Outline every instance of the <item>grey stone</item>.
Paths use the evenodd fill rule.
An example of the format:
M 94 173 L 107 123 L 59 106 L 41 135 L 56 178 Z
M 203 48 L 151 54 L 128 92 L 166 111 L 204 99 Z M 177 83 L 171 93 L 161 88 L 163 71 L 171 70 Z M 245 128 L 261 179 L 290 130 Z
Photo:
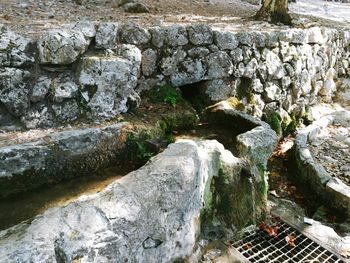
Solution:
M 0 66 L 13 67 L 20 67 L 29 65 L 34 63 L 34 54 L 30 50 L 31 40 L 15 33 L 3 27 L 0 32 Z
M 30 74 L 29 72 L 20 69 L 10 68 L 2 68 L 0 71 L 0 102 L 4 104 L 8 111 L 12 114 L 16 116 L 20 116 L 25 114 L 29 107 L 30 103 L 30 98 L 29 89 L 27 85 Z
M 127 111 L 127 106 L 126 104 L 129 97 L 134 95 L 134 89 L 137 84 L 137 76 L 135 70 L 140 71 L 141 57 L 141 51 L 137 51 L 135 61 L 117 56 L 99 57 L 94 56 L 86 57 L 82 57 L 78 72 L 79 82 L 83 87 L 83 92 L 85 87 L 96 87 L 95 93 L 90 98 L 88 105 L 91 110 L 92 117 L 109 118 L 114 116 L 118 113 Z
M 144 45 L 150 42 L 151 38 L 151 34 L 147 31 L 149 30 L 143 28 L 136 24 L 132 23 L 127 23 L 122 26 L 121 31 L 121 38 L 123 42 L 127 44 L 140 45 Z
M 325 40 L 322 33 L 320 28 L 318 27 L 312 27 L 307 30 L 307 36 L 308 34 L 307 42 L 311 44 L 321 44 L 325 43 Z
M 177 71 L 171 74 L 171 81 L 172 85 L 177 86 L 182 86 L 188 84 L 195 83 L 203 80 L 206 72 L 206 68 L 204 64 L 201 60 L 197 59 L 193 60 L 186 60 L 180 64 L 181 71 Z
M 143 75 L 148 76 L 152 75 L 156 71 L 157 67 L 157 51 L 152 49 L 146 49 L 146 50 L 142 52 L 142 60 L 141 64 L 142 70 Z
M 189 42 L 195 45 L 208 45 L 213 43 L 213 33 L 211 27 L 203 24 L 197 24 L 195 25 L 191 25 L 187 27 Z
M 256 59 L 254 57 L 247 65 L 245 68 L 245 70 L 243 74 L 243 77 L 249 78 L 253 78 L 255 76 L 258 65 L 258 63 Z
M 243 45 L 249 46 L 253 46 L 254 40 L 253 35 L 251 33 L 245 32 L 241 32 L 243 33 L 238 33 L 237 36 L 239 43 Z
M 208 81 L 207 86 L 206 93 L 209 97 L 211 101 L 216 102 L 220 101 L 225 100 L 234 95 L 235 95 L 235 81 L 231 80 L 217 79 L 213 79 L 215 80 Z
M 268 73 L 272 80 L 273 79 L 281 79 L 285 74 L 284 68 L 282 62 L 279 58 L 278 55 L 273 52 L 267 50 L 266 53 L 266 65 Z
M 86 51 L 90 43 L 84 36 L 81 32 L 70 30 L 55 30 L 46 32 L 43 36 L 39 38 L 37 46 L 38 46 L 38 52 L 39 60 L 40 64 L 67 65 L 72 63 L 77 60 L 78 57 Z
M 253 79 L 251 88 L 252 88 L 253 91 L 257 93 L 262 93 L 264 90 L 264 88 L 260 80 L 261 79 L 254 78 L 256 79 Z
M 151 39 L 152 45 L 158 48 L 162 47 L 166 38 L 166 31 L 164 28 L 158 27 L 153 27 L 149 29 L 149 31 L 151 34 Z
M 74 129 L 58 132 L 56 131 L 52 132 L 38 131 L 38 133 L 31 133 L 31 136 L 38 134 L 36 139 L 35 137 L 29 142 L 24 141 L 17 144 L 9 145 L 0 147 L 0 182 L 3 187 L 0 192 L 1 197 L 20 192 L 31 190 L 44 184 L 49 182 L 53 178 L 58 181 L 68 177 L 72 177 L 87 174 L 99 167 L 103 167 L 112 161 L 116 160 L 117 149 L 119 149 L 117 145 L 121 130 L 125 123 L 114 124 L 95 128 Z M 32 113 L 39 115 L 29 120 L 28 124 L 32 124 L 36 127 L 44 124 L 43 119 L 37 118 L 48 116 L 45 104 L 35 105 L 37 111 Z M 30 178 L 32 184 L 25 184 L 25 183 Z M 35 123 L 35 121 L 40 121 L 43 123 Z
M 71 79 L 67 78 L 66 79 L 62 78 L 57 81 L 59 81 L 58 83 L 54 83 L 52 84 L 54 91 L 54 98 L 53 96 L 54 101 L 58 102 L 62 102 L 67 99 L 76 98 L 78 94 L 78 88 L 77 84 L 72 81 Z
M 52 209 L 37 217 L 29 223 L 23 223 L 1 233 L 0 257 L 5 261 L 36 262 L 53 262 L 72 261 L 77 258 L 84 262 L 110 262 L 111 258 L 132 262 L 171 262 L 181 259 L 185 259 L 191 255 L 201 228 L 200 213 L 209 204 L 206 195 L 210 194 L 210 187 L 212 178 L 219 175 L 219 168 L 226 172 L 229 179 L 227 187 L 239 190 L 239 185 L 236 181 L 242 168 L 241 161 L 235 157 L 216 141 L 195 142 L 188 140 L 173 144 L 166 150 L 142 168 L 114 182 L 104 190 L 94 195 L 84 197 L 66 206 Z M 250 218 L 252 215 L 253 207 L 249 207 Z M 61 134 L 61 141 L 67 141 Z M 37 156 L 45 156 L 39 152 Z
M 243 61 L 243 53 L 242 49 L 238 48 L 235 49 L 230 52 L 230 54 L 231 56 L 234 64 L 236 64 L 242 61 Z
M 182 46 L 188 44 L 188 36 L 187 31 L 185 27 L 181 25 L 174 25 L 169 27 L 168 27 L 166 31 L 166 43 L 170 46 Z
M 230 76 L 233 72 L 233 65 L 230 57 L 226 52 L 222 51 L 218 51 L 209 55 L 207 58 L 208 70 L 208 77 L 211 79 L 226 77 Z
M 127 3 L 124 5 L 123 6 L 124 11 L 130 13 L 149 13 L 150 11 L 149 7 L 145 4 L 141 2 L 136 2 L 134 3 Z
M 30 109 L 26 111 L 25 115 L 21 117 L 21 120 L 24 124 L 27 129 L 46 128 L 52 127 L 54 123 L 54 118 L 53 114 L 49 109 L 45 102 L 38 102 L 40 103 L 35 103 L 31 105 Z
M 266 85 L 264 94 L 265 100 L 269 102 L 273 101 L 277 101 L 281 99 L 282 92 L 280 88 L 276 85 L 270 82 L 267 82 Z
M 32 102 L 36 102 L 43 101 L 48 93 L 50 88 L 51 83 L 51 79 L 47 77 L 43 76 L 41 76 L 37 81 L 32 90 L 32 92 L 30 98 Z
M 95 37 L 96 35 L 96 26 L 94 22 L 88 21 L 80 21 L 76 23 L 72 26 L 72 28 L 73 30 L 81 32 L 85 37 L 86 38 L 90 39 Z
M 78 118 L 80 111 L 79 113 L 79 108 L 77 102 L 74 100 L 67 100 L 62 103 L 58 104 L 57 103 L 53 105 L 52 106 L 53 111 L 58 121 L 66 122 L 71 121 L 72 121 Z
M 188 49 L 188 54 L 190 57 L 197 58 L 202 58 L 210 54 L 210 52 L 207 48 L 203 47 L 195 47 L 197 48 L 193 48 L 189 50 Z
M 232 50 L 238 47 L 239 42 L 238 41 L 235 35 L 231 32 L 226 32 L 214 31 L 214 37 L 215 43 L 219 48 L 221 50 Z
M 108 49 L 115 48 L 117 44 L 118 40 L 118 30 L 119 26 L 118 23 L 106 22 L 100 24 L 97 30 L 96 35 L 96 41 L 95 39 L 96 45 L 95 43 L 96 48 L 101 49 Z

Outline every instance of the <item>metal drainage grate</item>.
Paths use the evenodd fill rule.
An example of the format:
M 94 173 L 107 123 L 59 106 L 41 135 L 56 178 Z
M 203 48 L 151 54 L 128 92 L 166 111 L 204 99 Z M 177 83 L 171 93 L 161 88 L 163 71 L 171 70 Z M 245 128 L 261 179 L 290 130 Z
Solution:
M 257 230 L 246 233 L 242 239 L 233 243 L 232 246 L 236 248 L 248 261 L 253 262 L 310 262 L 316 263 L 317 262 L 335 262 L 339 263 L 344 261 L 334 254 L 321 246 L 284 222 L 281 222 L 277 224 L 278 226 L 278 233 L 277 237 L 270 237 L 264 230 Z M 295 246 L 293 247 L 287 244 L 286 237 L 291 234 L 295 234 Z

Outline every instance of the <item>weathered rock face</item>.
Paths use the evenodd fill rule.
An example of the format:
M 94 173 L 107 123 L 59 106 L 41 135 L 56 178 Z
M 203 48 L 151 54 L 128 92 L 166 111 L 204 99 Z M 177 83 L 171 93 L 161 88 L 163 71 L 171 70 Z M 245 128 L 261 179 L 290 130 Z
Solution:
M 51 181 L 60 181 L 66 178 L 91 172 L 107 165 L 112 161 L 116 161 L 116 157 L 124 142 L 126 130 L 122 130 L 126 123 L 119 123 L 99 128 L 77 129 L 53 133 L 39 137 L 35 140 L 12 145 L 1 145 L 0 150 L 0 197 L 8 196 L 8 195 L 33 189 Z M 65 112 L 60 114 L 69 114 L 74 111 L 74 105 L 66 104 L 62 107 L 71 107 Z M 60 117 L 68 120 L 69 116 L 64 115 Z M 58 108 L 57 111 L 62 111 L 62 108 Z
M 121 112 L 126 112 L 128 108 L 126 104 L 129 98 L 134 96 L 138 97 L 134 90 L 137 84 L 137 78 L 140 72 L 141 60 L 141 54 L 140 50 L 133 46 L 125 46 L 121 48 L 121 53 L 124 53 L 124 58 L 113 55 L 103 57 L 91 56 L 86 56 L 81 59 L 78 72 L 79 82 L 81 86 L 81 92 L 86 95 L 83 97 L 86 99 L 87 105 L 90 108 L 92 117 L 101 117 L 105 118 L 112 117 Z
M 0 32 L 0 65 L 17 69 L 6 69 L 7 72 L 21 70 L 29 73 L 29 80 L 24 80 L 25 84 L 11 93 L 1 91 L 3 104 L 28 128 L 56 125 L 62 123 L 52 106 L 53 97 L 55 103 L 78 105 L 77 115 L 72 113 L 68 121 L 77 119 L 81 116 L 89 116 L 100 119 L 110 118 L 129 109 L 129 105 L 138 105 L 140 92 L 167 83 L 177 87 L 206 81 L 206 92 L 213 103 L 234 96 L 243 104 L 246 112 L 259 117 L 268 116 L 269 112 L 282 113 L 289 118 L 295 114 L 294 110 L 323 100 L 330 103 L 338 87 L 339 80 L 348 78 L 350 73 L 349 32 L 342 32 L 325 28 L 293 29 L 277 32 L 245 32 L 237 33 L 225 31 L 217 31 L 206 25 L 173 25 L 166 27 L 158 27 L 144 28 L 138 24 L 112 22 L 96 24 L 92 22 L 82 21 L 65 29 L 46 32 L 36 41 L 19 36 L 2 26 Z M 66 75 L 70 76 L 69 83 L 75 83 L 78 91 L 63 91 L 69 97 L 61 96 L 54 88 L 61 86 L 60 81 L 67 83 Z M 18 77 L 17 73 L 3 85 L 3 90 L 10 90 L 17 85 Z M 25 67 L 32 64 L 39 70 L 39 79 L 37 73 Z M 11 107 L 14 93 L 18 94 L 16 105 Z M 47 69 L 57 72 L 52 76 L 47 76 Z M 41 118 L 32 116 L 38 116 L 51 121 L 32 121 Z M 34 58 L 35 51 L 39 55 L 36 64 Z M 42 77 L 46 77 L 51 80 L 43 81 Z
M 39 62 L 42 64 L 67 65 L 73 63 L 78 57 L 80 55 L 86 51 L 90 41 L 84 38 L 84 34 L 78 31 L 58 30 L 48 32 L 41 37 L 38 42 Z
M 179 259 L 184 259 L 191 254 L 197 238 L 200 232 L 201 213 L 210 211 L 210 206 L 213 205 L 212 181 L 221 181 L 227 188 L 239 190 L 242 195 L 249 195 L 250 188 L 239 189 L 241 180 L 247 180 L 240 175 L 242 168 L 242 163 L 240 159 L 236 158 L 220 144 L 216 141 L 203 141 L 197 142 L 186 140 L 171 145 L 165 151 L 154 158 L 146 165 L 140 169 L 111 184 L 103 191 L 91 196 L 85 196 L 74 202 L 64 207 L 51 209 L 39 216 L 29 223 L 25 222 L 10 229 L 0 232 L 0 252 L 1 260 L 5 262 L 70 262 L 77 260 L 84 262 L 154 262 L 172 262 Z M 235 201 L 244 202 L 236 197 Z M 250 218 L 254 216 L 251 212 Z

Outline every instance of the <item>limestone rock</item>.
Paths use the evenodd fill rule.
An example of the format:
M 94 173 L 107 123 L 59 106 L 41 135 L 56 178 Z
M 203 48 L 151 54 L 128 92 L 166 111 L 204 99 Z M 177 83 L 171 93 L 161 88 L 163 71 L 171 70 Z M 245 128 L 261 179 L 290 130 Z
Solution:
M 80 111 L 79 113 L 79 108 L 77 102 L 74 100 L 67 100 L 62 103 L 58 104 L 57 103 L 52 106 L 53 111 L 57 120 L 62 122 L 72 121 L 78 118 Z
M 225 100 L 234 95 L 235 95 L 235 82 L 233 81 L 221 79 L 213 79 L 215 80 L 208 81 L 207 86 L 206 93 L 209 97 L 211 101 L 216 102 L 220 101 Z
M 31 40 L 22 36 L 18 35 L 11 31 L 3 27 L 0 32 L 0 66 L 5 67 L 3 66 L 10 67 L 17 67 L 26 66 L 34 63 L 34 56 L 33 52 L 30 52 Z
M 167 28 L 166 37 L 166 41 L 169 46 L 182 46 L 188 44 L 188 36 L 187 31 L 185 27 L 181 25 L 174 25 Z
M 151 27 L 149 30 L 149 31 L 151 35 L 151 39 L 152 45 L 158 48 L 161 48 L 163 45 L 165 41 L 166 37 L 166 31 L 164 28 L 158 27 Z
M 225 32 L 215 31 L 214 33 L 214 37 L 215 43 L 219 48 L 221 50 L 232 50 L 238 47 L 239 42 L 238 41 L 235 35 L 236 34 L 234 34 L 230 32 Z
M 143 75 L 148 76 L 152 75 L 156 70 L 157 68 L 157 51 L 156 51 L 152 49 L 148 49 L 143 52 L 142 53 L 142 62 L 141 67 L 142 65 L 142 71 Z
M 308 32 L 308 38 L 307 42 L 311 44 L 322 44 L 326 41 L 325 40 L 323 36 L 320 28 L 318 27 L 311 27 L 313 28 L 309 28 L 307 34 Z
M 230 76 L 233 72 L 233 65 L 230 57 L 226 52 L 222 51 L 218 51 L 209 55 L 207 58 L 208 70 L 208 77 L 211 79 L 226 77 Z
M 177 70 L 173 73 L 172 72 L 171 79 L 172 85 L 177 86 L 182 86 L 188 84 L 195 83 L 200 81 L 203 80 L 206 72 L 206 67 L 204 63 L 200 60 L 198 59 L 194 59 L 196 60 L 186 60 L 180 64 L 181 71 Z
M 21 121 L 25 126 L 27 129 L 46 128 L 52 127 L 54 123 L 54 117 L 53 113 L 49 110 L 48 106 L 43 102 L 39 102 L 31 105 L 30 109 L 26 111 L 25 115 L 21 117 Z
M 52 85 L 54 90 L 53 99 L 54 101 L 58 102 L 62 102 L 67 99 L 76 98 L 78 94 L 78 86 L 69 78 L 63 79 L 65 78 L 62 78 L 58 80 L 60 82 L 56 83 L 53 83 Z
M 51 79 L 45 76 L 41 76 L 37 81 L 32 90 L 32 92 L 30 98 L 32 102 L 36 102 L 43 101 L 48 93 L 50 88 L 51 83 Z
M 67 65 L 72 63 L 77 60 L 78 57 L 85 52 L 89 45 L 91 41 L 85 39 L 83 33 L 77 31 L 69 30 L 55 30 L 45 33 L 38 41 L 39 62 L 42 64 Z
M 273 79 L 278 79 L 282 78 L 285 74 L 284 68 L 282 62 L 279 58 L 278 55 L 273 52 L 269 51 L 267 51 L 266 54 L 266 65 L 269 76 Z
M 208 49 L 204 47 L 195 47 L 197 48 L 193 48 L 189 50 L 188 49 L 188 54 L 190 57 L 197 58 L 201 58 L 206 56 L 210 54 L 210 53 L 209 49 Z
M 121 31 L 121 38 L 123 42 L 127 44 L 138 45 L 144 45 L 148 43 L 151 39 L 151 34 L 145 29 L 136 24 L 132 23 L 127 23 L 122 26 Z
M 90 39 L 94 38 L 96 35 L 96 26 L 94 22 L 88 21 L 80 21 L 76 23 L 72 26 L 72 28 L 73 30 L 81 32 L 85 37 L 85 38 Z
M 264 94 L 265 100 L 269 102 L 273 101 L 277 101 L 282 98 L 281 97 L 282 92 L 280 88 L 276 85 L 270 82 L 269 81 L 266 85 Z
M 242 168 L 241 162 L 216 141 L 195 142 L 191 141 L 181 141 L 172 145 L 145 166 L 138 170 L 109 185 L 106 189 L 94 195 L 84 197 L 64 207 L 50 209 L 30 222 L 20 224 L 8 230 L 0 231 L 0 254 L 2 260 L 10 262 L 15 260 L 21 262 L 52 262 L 73 261 L 78 258 L 83 262 L 109 262 L 113 259 L 131 262 L 171 262 L 188 257 L 191 254 L 200 231 L 200 217 L 204 207 L 212 205 L 209 200 L 211 180 L 215 176 L 219 176 L 219 168 L 225 165 L 226 178 L 232 178 L 227 186 L 239 190 L 237 180 L 240 172 Z M 39 148 L 36 155 L 43 157 L 45 149 Z M 246 211 L 252 215 L 251 201 Z
M 118 30 L 119 26 L 118 23 L 106 22 L 100 24 L 97 30 L 96 35 L 96 45 L 95 43 L 96 48 L 101 49 L 108 49 L 115 48 L 117 44 L 118 34 Z
M 128 98 L 133 96 L 135 92 L 134 89 L 137 84 L 137 75 L 140 71 L 141 57 L 141 53 L 137 48 L 133 49 L 124 49 L 120 52 L 126 56 L 129 54 L 130 56 L 134 56 L 134 59 L 127 59 L 122 57 L 111 55 L 106 57 L 88 56 L 82 58 L 81 61 L 78 72 L 79 82 L 83 87 L 83 92 L 90 87 L 95 87 L 94 94 L 93 92 L 87 105 L 90 107 L 92 116 L 105 118 L 109 118 L 120 112 L 125 112 L 128 108 L 126 104 L 128 100 Z
M 130 13 L 149 13 L 150 11 L 149 7 L 145 4 L 141 2 L 136 2 L 134 3 L 127 3 L 124 5 L 123 6 L 124 11 Z
M 19 116 L 24 115 L 29 107 L 30 103 L 30 98 L 29 89 L 27 86 L 28 79 L 30 75 L 29 71 L 25 71 L 20 69 L 10 68 L 2 68 L 0 71 L 0 102 L 4 104 L 8 111 L 15 116 Z
M 208 26 L 203 24 L 195 24 L 197 25 L 192 25 L 187 27 L 188 35 L 190 43 L 194 44 L 195 45 L 208 45 L 213 43 L 213 33 L 211 27 Z

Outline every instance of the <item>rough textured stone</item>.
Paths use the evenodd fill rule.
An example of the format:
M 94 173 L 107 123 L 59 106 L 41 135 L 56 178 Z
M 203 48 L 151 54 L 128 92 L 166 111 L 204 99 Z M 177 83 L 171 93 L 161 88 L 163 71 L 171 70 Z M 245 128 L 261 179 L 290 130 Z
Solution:
M 96 48 L 102 49 L 106 49 L 115 48 L 117 44 L 118 30 L 119 26 L 118 23 L 106 22 L 105 23 L 101 23 L 98 28 L 96 34 Z
M 202 47 L 195 47 L 197 48 L 193 48 L 189 50 L 188 49 L 188 54 L 190 57 L 197 58 L 202 58 L 210 54 L 210 50 L 206 48 Z
M 151 39 L 151 34 L 145 29 L 136 24 L 132 23 L 127 23 L 122 26 L 121 31 L 121 38 L 124 43 L 128 44 L 139 45 L 143 45 L 148 43 Z
M 285 74 L 284 68 L 282 62 L 279 58 L 278 55 L 273 52 L 269 51 L 266 50 L 266 65 L 268 73 L 272 79 L 278 79 L 282 78 Z
M 234 81 L 219 79 L 213 79 L 215 80 L 208 81 L 207 86 L 206 93 L 213 102 L 217 102 L 223 100 L 225 100 L 234 95 L 235 95 L 235 83 Z
M 45 98 L 50 88 L 51 83 L 51 79 L 47 77 L 43 76 L 42 75 L 37 81 L 32 90 L 31 96 L 30 97 L 32 102 L 34 102 L 43 101 Z
M 79 107 L 76 101 L 74 100 L 67 100 L 62 103 L 58 104 L 54 104 L 52 107 L 54 113 L 56 118 L 60 121 L 63 122 L 72 121 L 78 118 L 80 112 L 79 111 Z
M 36 218 L 29 223 L 23 223 L 0 233 L 1 238 L 0 253 L 2 259 L 9 262 L 13 261 L 28 262 L 52 262 L 73 261 L 78 258 L 83 262 L 110 262 L 111 258 L 132 262 L 171 262 L 175 260 L 184 259 L 191 254 L 200 231 L 200 217 L 204 207 L 211 205 L 208 197 L 212 178 L 219 175 L 219 170 L 222 166 L 228 177 L 227 187 L 238 187 L 237 180 L 246 180 L 238 177 L 242 167 L 241 162 L 216 141 L 195 142 L 191 141 L 183 141 L 172 145 L 142 168 L 109 185 L 106 189 L 97 194 L 84 197 L 64 207 L 51 209 Z M 244 200 L 250 214 L 253 215 L 250 205 L 254 203 Z
M 196 25 L 192 25 L 187 27 L 188 35 L 190 43 L 194 44 L 195 45 L 208 45 L 213 43 L 213 33 L 211 27 L 208 26 L 203 24 L 198 24 Z
M 226 52 L 222 51 L 218 51 L 209 55 L 207 58 L 208 70 L 208 77 L 212 79 L 217 78 L 227 77 L 231 75 L 233 72 L 233 65 L 230 57 Z
M 149 7 L 145 4 L 141 2 L 136 2 L 134 3 L 127 3 L 124 5 L 123 6 L 124 11 L 130 13 L 149 13 L 150 11 Z
M 157 68 L 157 51 L 156 51 L 152 49 L 148 49 L 143 52 L 142 53 L 142 62 L 141 67 L 142 65 L 142 71 L 143 75 L 148 76 L 152 75 L 156 70 Z
M 121 131 L 125 124 L 124 122 L 112 125 L 104 126 L 97 128 L 76 129 L 49 133 L 40 136 L 40 131 L 37 139 L 35 139 L 35 133 L 32 133 L 33 139 L 29 142 L 25 142 L 13 145 L 0 146 L 0 183 L 0 197 L 8 196 L 8 195 L 33 189 L 47 183 L 54 178 L 58 181 L 71 177 L 87 174 L 106 165 L 115 159 L 116 154 L 121 154 L 118 152 L 118 137 L 120 141 Z M 59 118 L 73 117 L 70 112 L 76 108 L 74 101 L 69 101 L 56 108 Z M 41 114 L 41 116 L 48 116 L 45 112 L 45 107 L 36 106 L 37 111 L 32 114 Z M 35 116 L 28 116 L 28 122 L 43 121 Z M 37 127 L 39 123 L 32 123 Z M 30 180 L 31 184 L 27 184 L 28 180 Z
M 174 25 L 167 28 L 166 35 L 166 41 L 169 46 L 182 46 L 188 44 L 188 36 L 187 31 L 185 27 L 180 25 Z
M 214 37 L 215 43 L 219 48 L 221 50 L 232 50 L 238 47 L 239 42 L 238 41 L 235 35 L 236 34 L 234 34 L 230 32 L 225 32 L 215 31 L 214 33 Z
M 58 102 L 62 102 L 67 99 L 76 98 L 78 94 L 78 87 L 69 77 L 67 78 L 60 78 L 58 81 L 58 83 L 55 83 L 51 84 L 54 90 L 54 98 L 53 96 L 54 101 Z
M 39 62 L 42 64 L 67 65 L 72 63 L 77 60 L 78 57 L 85 52 L 91 41 L 85 39 L 83 33 L 76 31 L 70 30 L 55 30 L 45 33 L 38 41 Z
M 73 30 L 81 32 L 85 37 L 86 38 L 90 39 L 95 37 L 96 35 L 96 26 L 94 22 L 88 21 L 80 21 L 76 23 L 72 26 L 72 28 Z M 101 29 L 101 26 L 100 27 Z
M 180 64 L 181 71 L 177 71 L 171 74 L 171 81 L 174 86 L 182 86 L 188 84 L 195 83 L 203 80 L 205 75 L 206 69 L 205 65 L 201 60 L 197 59 L 195 60 L 186 60 Z
M 30 98 L 29 89 L 27 85 L 28 80 L 30 73 L 26 71 L 20 69 L 10 68 L 4 68 L 0 70 L 0 102 L 4 104 L 8 111 L 15 116 L 19 116 L 25 114 L 25 113 L 29 107 L 30 103 Z
M 34 63 L 34 56 L 33 52 L 30 52 L 30 47 L 31 43 L 30 39 L 26 38 L 14 33 L 6 28 L 1 28 L 0 35 L 0 66 L 13 67 L 17 67 L 26 66 Z
M 140 51 L 135 51 L 134 61 L 124 58 L 115 56 L 103 57 L 98 57 L 94 56 L 82 58 L 78 73 L 79 79 L 79 83 L 83 85 L 83 89 L 89 89 L 89 87 L 95 87 L 95 91 L 89 99 L 88 106 L 90 107 L 92 116 L 99 116 L 105 118 L 111 117 L 120 112 L 125 112 L 128 108 L 126 104 L 129 98 L 136 95 L 134 89 L 137 84 L 137 74 L 135 77 L 135 70 L 140 71 L 141 57 Z
M 276 85 L 270 82 L 269 81 L 266 85 L 264 94 L 266 101 L 270 102 L 273 101 L 278 101 L 281 97 L 282 92 L 280 88 Z

